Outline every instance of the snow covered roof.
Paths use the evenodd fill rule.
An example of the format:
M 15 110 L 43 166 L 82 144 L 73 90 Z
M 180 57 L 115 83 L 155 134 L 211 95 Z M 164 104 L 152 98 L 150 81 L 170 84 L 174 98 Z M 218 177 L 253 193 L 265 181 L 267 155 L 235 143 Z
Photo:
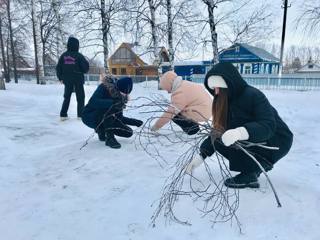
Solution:
M 298 70 L 295 72 L 300 73 L 320 73 L 320 65 L 316 64 L 309 60 L 309 62 L 303 66 Z
M 245 43 L 238 43 L 236 44 L 241 46 L 262 59 L 268 61 L 272 61 L 279 62 L 280 60 L 276 57 L 270 53 L 265 50 L 261 48 L 255 47 Z
M 187 66 L 202 65 L 209 65 L 211 64 L 210 61 L 176 61 L 178 62 L 174 62 L 173 65 L 178 66 Z M 168 62 L 166 62 L 161 65 L 170 65 L 170 63 Z
M 146 65 L 152 65 L 154 61 L 154 59 L 153 50 L 137 44 L 138 43 L 133 43 L 123 42 L 117 49 L 121 47 L 125 47 L 130 50 L 133 54 L 140 58 Z M 168 56 L 168 53 L 165 47 L 161 46 L 163 47 L 159 47 L 159 53 L 160 51 L 163 58 L 163 54 Z M 117 51 L 116 49 L 115 53 Z

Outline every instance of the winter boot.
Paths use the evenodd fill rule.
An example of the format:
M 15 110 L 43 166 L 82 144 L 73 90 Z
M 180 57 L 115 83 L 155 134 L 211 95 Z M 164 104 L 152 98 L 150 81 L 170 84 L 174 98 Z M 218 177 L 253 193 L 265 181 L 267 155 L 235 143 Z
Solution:
M 247 188 L 245 187 L 254 188 L 259 188 L 260 186 L 258 180 L 257 175 L 255 172 L 247 173 L 242 172 L 234 177 L 228 178 L 224 181 L 225 186 L 229 187 L 230 188 Z
M 110 147 L 113 148 L 117 149 L 121 148 L 121 146 L 119 142 L 115 139 L 114 134 L 112 134 L 107 132 L 106 134 L 105 145 Z
M 262 163 L 261 164 L 262 166 L 266 172 L 270 171 L 273 167 L 273 165 L 269 163 L 270 164 Z M 257 177 L 258 179 L 260 175 L 261 175 L 262 171 L 260 168 L 259 171 L 258 169 L 256 173 Z
M 65 121 L 69 119 L 69 117 L 60 117 L 60 121 Z
M 104 142 L 105 141 L 106 141 L 105 131 L 103 127 L 99 127 L 96 131 L 98 135 L 99 140 Z

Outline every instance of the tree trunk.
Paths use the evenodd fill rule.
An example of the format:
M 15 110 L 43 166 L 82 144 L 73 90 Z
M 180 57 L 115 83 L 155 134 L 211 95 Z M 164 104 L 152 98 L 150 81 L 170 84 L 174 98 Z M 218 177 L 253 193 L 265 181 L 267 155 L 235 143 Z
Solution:
M 6 90 L 4 77 L 1 73 L 0 78 L 0 90 Z
M 156 65 L 158 65 L 160 64 L 159 53 L 159 48 L 157 31 L 156 27 L 155 10 L 156 12 L 155 4 L 153 0 L 148 0 L 149 6 L 150 11 L 151 19 L 150 21 L 152 34 L 153 48 L 154 61 Z
M 10 42 L 12 58 L 12 62 L 14 71 L 14 77 L 15 83 L 18 83 L 17 69 L 16 66 L 16 58 L 14 46 L 13 36 L 12 23 L 10 9 L 10 1 L 12 0 L 8 0 L 7 3 L 7 10 L 8 20 L 9 28 Z
M 62 2 L 58 0 L 54 0 L 52 1 L 53 7 L 53 11 L 54 9 L 55 16 L 57 20 L 57 30 L 56 34 L 57 56 L 57 60 L 59 60 L 59 58 L 62 53 L 62 43 L 63 35 L 62 30 L 61 17 L 59 11 L 59 7 L 61 3 Z
M 209 24 L 210 28 L 211 38 L 213 53 L 213 60 L 214 64 L 217 64 L 219 62 L 218 49 L 217 36 L 215 19 L 214 18 L 214 11 L 215 5 L 214 7 L 213 3 L 208 2 L 207 4 L 209 17 Z
M 173 30 L 172 13 L 172 9 L 171 11 L 172 5 L 171 0 L 167 0 L 167 14 L 168 34 L 168 44 L 169 50 L 168 48 L 169 54 L 170 70 L 173 70 L 174 68 L 174 63 L 173 65 L 174 60 L 174 56 L 173 41 Z
M 110 73 L 108 65 L 109 52 L 108 45 L 108 35 L 110 28 L 110 23 L 107 19 L 106 16 L 106 12 L 105 1 L 103 0 L 101 0 L 101 11 L 102 27 L 102 31 L 103 39 L 102 37 L 103 44 L 104 62 L 105 75 L 110 75 Z
M 35 58 L 35 64 L 36 76 L 37 84 L 40 84 L 40 73 L 43 77 L 43 72 L 40 68 L 42 67 L 39 64 L 39 54 L 38 43 L 37 30 L 36 32 L 37 26 L 37 20 L 35 14 L 35 5 L 34 0 L 31 0 L 32 7 L 31 12 L 32 27 L 33 35 L 34 48 Z
M 46 41 L 45 43 L 42 39 L 42 50 L 40 59 L 40 64 L 38 65 L 43 66 L 39 69 L 41 69 L 40 74 L 40 83 L 41 85 L 45 85 L 46 84 L 45 73 L 45 62 L 46 50 L 45 52 L 46 48 Z M 39 55 L 40 57 L 40 54 Z
M 2 19 L 0 15 L 0 44 L 2 56 L 2 63 L 4 71 L 3 73 L 4 77 L 4 78 L 1 78 L 1 81 L 4 81 L 5 78 L 6 83 L 10 81 L 10 79 L 8 75 L 8 71 L 6 61 L 5 51 L 3 39 L 2 28 Z M 5 89 L 5 82 L 1 83 L 1 89 Z
M 11 80 L 11 66 L 10 62 L 9 47 L 10 43 L 9 36 L 6 40 L 6 49 L 7 49 L 6 54 L 6 58 L 8 73 L 8 77 L 10 83 Z

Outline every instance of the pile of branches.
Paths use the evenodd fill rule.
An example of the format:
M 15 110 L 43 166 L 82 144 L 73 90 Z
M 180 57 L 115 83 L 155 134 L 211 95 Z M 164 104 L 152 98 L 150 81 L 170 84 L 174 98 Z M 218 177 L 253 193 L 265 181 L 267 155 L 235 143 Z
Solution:
M 220 222 L 235 222 L 241 232 L 241 225 L 238 217 L 236 213 L 239 206 L 239 190 L 226 187 L 224 184 L 225 179 L 231 177 L 231 173 L 228 169 L 226 159 L 216 151 L 213 156 L 206 158 L 203 165 L 205 173 L 200 179 L 195 176 L 186 173 L 186 169 L 194 157 L 199 153 L 200 145 L 208 136 L 212 136 L 212 122 L 208 121 L 200 124 L 200 130 L 197 134 L 190 136 L 185 133 L 171 121 L 169 127 L 158 132 L 151 131 L 151 127 L 156 119 L 165 112 L 170 103 L 166 98 L 159 94 L 155 94 L 150 97 L 141 97 L 131 100 L 131 104 L 126 108 L 125 112 L 135 111 L 139 110 L 139 115 L 144 121 L 143 126 L 135 131 L 135 142 L 136 146 L 141 148 L 151 157 L 156 160 L 161 167 L 166 169 L 171 172 L 165 181 L 157 207 L 151 219 L 152 226 L 155 226 L 157 220 L 162 214 L 168 222 L 174 222 L 185 225 L 192 225 L 186 220 L 182 220 L 177 216 L 175 207 L 181 197 L 190 197 L 198 207 L 202 216 L 208 217 L 213 224 Z M 279 207 L 281 205 L 275 190 L 266 172 L 250 151 L 250 146 L 256 146 L 275 150 L 276 148 L 267 147 L 262 143 L 252 143 L 244 141 L 238 142 L 233 146 L 242 150 L 255 161 L 263 173 L 267 178 L 273 190 Z M 178 158 L 169 160 L 162 153 L 174 147 Z M 87 139 L 83 147 L 87 145 L 94 134 Z M 213 163 L 216 167 L 212 167 Z

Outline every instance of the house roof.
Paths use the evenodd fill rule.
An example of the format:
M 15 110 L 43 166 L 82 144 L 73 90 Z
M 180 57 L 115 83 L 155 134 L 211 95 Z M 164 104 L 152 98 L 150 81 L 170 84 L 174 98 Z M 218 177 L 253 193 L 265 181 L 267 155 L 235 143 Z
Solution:
M 124 48 L 128 49 L 131 53 L 144 63 L 144 65 L 148 65 L 147 64 L 142 58 L 141 60 L 140 56 L 133 50 L 133 46 L 135 45 L 129 43 L 123 42 L 114 52 L 110 57 L 109 59 L 112 59 L 115 54 L 119 49 L 124 47 Z
M 120 47 L 124 47 L 128 49 L 130 51 L 137 57 L 142 61 L 143 61 L 145 65 L 152 64 L 153 64 L 153 52 L 149 50 L 146 50 L 145 47 L 144 47 L 134 44 L 126 42 L 123 42 L 115 51 L 111 56 L 110 59 L 115 54 Z M 168 53 L 165 47 L 159 47 L 160 50 L 159 51 L 161 54 L 167 55 L 167 59 L 168 57 Z M 163 55 L 161 56 L 164 57 Z
M 315 73 L 315 72 L 319 73 L 320 71 L 320 65 L 310 62 L 309 62 L 296 71 L 298 73 Z
M 265 50 L 261 48 L 255 47 L 245 43 L 237 43 L 234 45 L 238 45 L 244 48 L 245 48 L 252 53 L 262 59 L 268 61 L 272 61 L 279 62 L 280 60 L 276 57 L 270 53 Z

